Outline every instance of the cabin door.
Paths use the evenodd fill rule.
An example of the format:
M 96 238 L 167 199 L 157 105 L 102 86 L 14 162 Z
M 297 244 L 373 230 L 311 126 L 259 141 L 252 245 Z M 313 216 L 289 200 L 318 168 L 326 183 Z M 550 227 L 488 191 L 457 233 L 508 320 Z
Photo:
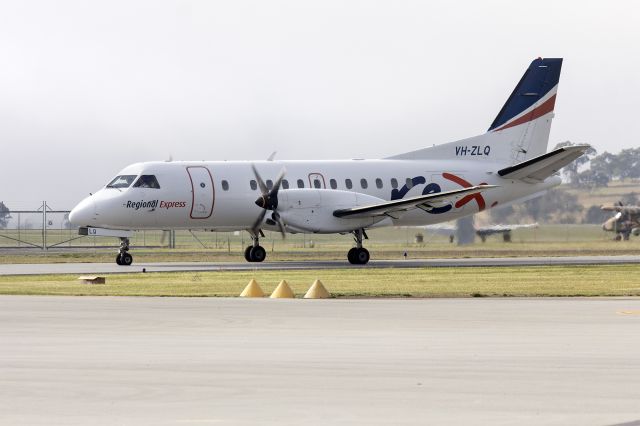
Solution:
M 210 217 L 213 211 L 215 196 L 212 176 L 209 170 L 205 167 L 199 166 L 187 167 L 187 172 L 189 176 L 192 190 L 192 202 L 190 214 L 190 219 L 205 219 Z

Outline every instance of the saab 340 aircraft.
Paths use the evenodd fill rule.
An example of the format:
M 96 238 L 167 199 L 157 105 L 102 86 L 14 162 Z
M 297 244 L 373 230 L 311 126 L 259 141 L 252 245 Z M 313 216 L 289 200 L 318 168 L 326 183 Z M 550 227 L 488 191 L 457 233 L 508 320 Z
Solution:
M 245 249 L 245 259 L 250 262 L 262 262 L 267 252 L 258 243 L 264 229 L 288 233 L 325 233 L 354 234 L 355 245 L 346 255 L 351 264 L 367 264 L 370 256 L 363 244 L 367 229 L 386 226 L 419 226 L 449 221 L 506 203 L 510 203 L 560 184 L 558 170 L 583 154 L 589 145 L 571 146 L 546 152 L 563 59 L 537 59 L 532 62 L 486 133 L 466 139 L 375 160 L 303 161 L 181 161 L 137 163 L 126 167 L 102 189 L 79 203 L 70 214 L 70 221 L 80 227 L 79 234 L 120 237 L 121 243 L 116 263 L 129 266 L 134 260 L 129 252 L 129 240 L 134 230 L 198 229 L 224 231 L 248 230 L 254 243 Z

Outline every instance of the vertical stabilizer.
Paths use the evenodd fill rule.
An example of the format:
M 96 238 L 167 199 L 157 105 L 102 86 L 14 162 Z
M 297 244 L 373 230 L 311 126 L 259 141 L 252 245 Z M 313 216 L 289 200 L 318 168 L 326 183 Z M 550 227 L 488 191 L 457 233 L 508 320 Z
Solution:
M 562 64 L 562 58 L 538 58 L 531 63 L 491 125 L 485 134 L 458 141 L 397 155 L 389 158 L 394 159 L 470 159 L 488 161 L 511 165 L 539 156 L 546 153 Z
M 544 154 L 547 150 L 549 136 L 562 64 L 562 58 L 550 58 L 546 59 L 538 58 L 532 62 L 516 87 L 498 114 L 488 130 L 489 134 L 495 133 L 507 135 L 511 149 L 511 155 L 512 163 L 523 161 Z

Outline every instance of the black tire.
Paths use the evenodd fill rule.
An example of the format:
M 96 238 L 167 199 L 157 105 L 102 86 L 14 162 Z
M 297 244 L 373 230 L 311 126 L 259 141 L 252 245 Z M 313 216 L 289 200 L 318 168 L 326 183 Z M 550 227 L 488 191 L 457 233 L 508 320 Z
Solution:
M 249 262 L 253 262 L 253 261 L 250 254 L 251 250 L 253 247 L 251 246 L 247 246 L 244 252 L 244 256 L 246 261 Z
M 362 265 L 367 264 L 370 258 L 369 251 L 365 248 L 359 248 L 361 249 L 357 249 L 356 256 L 355 254 L 356 263 Z
M 251 258 L 253 262 L 261 262 L 265 260 L 266 256 L 266 252 L 264 248 L 260 246 L 256 246 L 251 248 L 250 253 L 250 258 Z
M 132 264 L 133 260 L 133 258 L 131 254 L 127 253 L 122 253 L 120 261 L 121 261 L 121 265 L 125 266 L 129 266 Z
M 116 257 L 116 264 L 118 265 L 122 265 L 121 259 L 121 255 L 119 253 Z
M 348 251 L 347 258 L 350 264 L 356 264 L 356 253 L 358 249 L 354 247 Z

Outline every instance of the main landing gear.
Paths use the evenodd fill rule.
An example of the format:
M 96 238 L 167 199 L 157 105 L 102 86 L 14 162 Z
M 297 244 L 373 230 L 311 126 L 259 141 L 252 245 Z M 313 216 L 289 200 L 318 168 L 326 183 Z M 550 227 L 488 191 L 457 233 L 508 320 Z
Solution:
M 362 243 L 363 239 L 369 239 L 363 228 L 358 230 L 353 231 L 354 239 L 356 243 L 356 247 L 351 248 L 348 253 L 347 256 L 349 263 L 354 264 L 358 264 L 363 265 L 369 262 L 370 256 L 368 250 L 364 248 Z
M 244 255 L 245 259 L 249 262 L 261 262 L 265 260 L 266 256 L 266 251 L 263 247 L 259 245 L 259 239 L 260 235 L 264 236 L 260 230 L 259 234 L 255 234 L 251 233 L 252 243 L 253 244 L 245 248 Z
M 127 266 L 131 265 L 133 261 L 132 255 L 128 253 L 129 249 L 129 238 L 122 237 L 120 238 L 121 242 L 119 252 L 116 258 L 116 262 L 118 265 Z

